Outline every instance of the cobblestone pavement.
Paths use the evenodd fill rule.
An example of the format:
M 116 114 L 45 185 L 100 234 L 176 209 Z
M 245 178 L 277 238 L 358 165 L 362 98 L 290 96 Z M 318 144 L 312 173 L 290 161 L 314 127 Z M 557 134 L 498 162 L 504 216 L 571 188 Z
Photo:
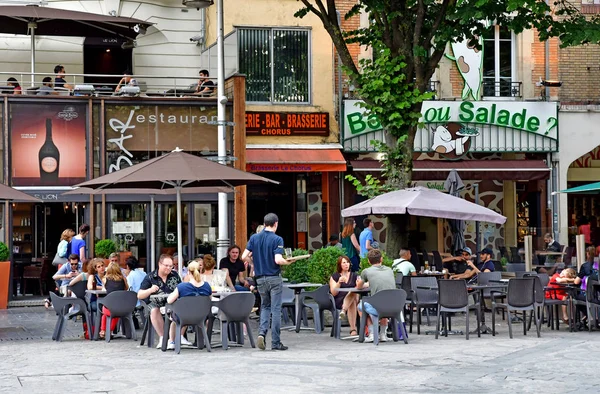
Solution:
M 64 342 L 58 344 L 50 339 L 56 315 L 41 308 L 14 308 L 0 313 L 0 392 L 147 393 L 169 392 L 256 393 L 408 392 L 427 393 L 442 391 L 453 393 L 473 392 L 488 393 L 524 392 L 539 393 L 598 393 L 597 377 L 600 358 L 600 332 L 584 332 L 552 331 L 544 326 L 541 338 L 537 338 L 534 331 L 523 337 L 520 325 L 514 325 L 515 339 L 509 340 L 506 322 L 499 321 L 497 336 L 472 336 L 468 342 L 462 335 L 435 340 L 431 335 L 410 334 L 409 344 L 388 342 L 375 346 L 331 339 L 327 332 L 318 335 L 313 332 L 282 332 L 282 341 L 291 348 L 284 352 L 262 351 L 250 348 L 248 342 L 244 348 L 214 349 L 212 353 L 195 349 L 183 349 L 180 355 L 139 346 L 139 342 L 118 338 L 109 343 L 80 341 L 81 323 L 69 322 Z M 453 322 L 453 328 L 461 328 L 459 319 Z

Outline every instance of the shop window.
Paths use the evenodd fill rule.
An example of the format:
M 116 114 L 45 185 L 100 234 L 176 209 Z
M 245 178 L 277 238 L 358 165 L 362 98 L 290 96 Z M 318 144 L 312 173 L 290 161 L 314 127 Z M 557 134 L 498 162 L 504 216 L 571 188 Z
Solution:
M 246 99 L 250 102 L 304 103 L 310 102 L 310 32 L 307 30 L 293 29 L 262 29 L 238 29 L 238 44 L 239 72 L 246 75 Z
M 483 96 L 488 97 L 516 97 L 521 95 L 520 88 L 520 83 L 515 81 L 515 61 L 514 34 L 505 27 L 496 25 L 490 27 L 484 35 L 483 50 L 483 68 L 482 72 L 483 80 Z

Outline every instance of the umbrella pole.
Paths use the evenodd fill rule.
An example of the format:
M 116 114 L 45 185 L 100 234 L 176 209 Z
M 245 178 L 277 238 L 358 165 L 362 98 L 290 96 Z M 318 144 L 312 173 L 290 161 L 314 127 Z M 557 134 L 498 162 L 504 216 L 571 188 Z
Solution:
M 177 235 L 178 257 L 178 273 L 181 278 L 182 272 L 183 259 L 182 252 L 182 225 L 181 202 L 181 185 L 178 184 L 176 187 L 177 207 Z
M 155 204 L 154 195 L 151 195 L 150 220 L 150 225 L 151 227 L 150 232 L 151 240 L 150 244 L 151 248 L 150 255 L 150 263 L 151 271 L 154 271 L 156 267 L 155 268 L 156 261 L 155 259 L 156 255 L 155 251 L 156 247 L 155 242 L 156 242 L 155 231 Z
M 480 261 L 480 257 L 479 253 L 480 249 L 480 222 L 476 220 L 476 230 L 475 228 L 476 234 L 476 263 L 478 264 Z M 475 192 L 475 203 L 479 205 L 479 184 L 475 182 L 474 186 Z
M 30 34 L 31 40 L 31 87 L 35 87 L 35 30 L 37 27 L 37 23 L 33 22 L 29 22 L 28 25 L 28 29 Z

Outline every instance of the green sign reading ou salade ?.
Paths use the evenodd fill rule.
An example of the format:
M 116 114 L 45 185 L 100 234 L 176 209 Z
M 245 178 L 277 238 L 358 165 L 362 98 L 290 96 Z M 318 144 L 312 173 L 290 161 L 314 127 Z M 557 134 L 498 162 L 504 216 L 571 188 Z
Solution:
M 505 101 L 499 102 L 477 101 L 452 102 L 448 101 L 427 101 L 423 103 L 421 122 L 426 123 L 436 123 L 457 122 L 483 124 L 511 128 L 545 136 L 556 140 L 558 136 L 557 125 L 557 104 L 550 102 L 533 102 Z M 366 109 L 362 108 L 359 100 L 345 100 L 345 120 L 344 129 L 346 138 L 382 129 L 381 124 L 375 115 L 366 113 Z

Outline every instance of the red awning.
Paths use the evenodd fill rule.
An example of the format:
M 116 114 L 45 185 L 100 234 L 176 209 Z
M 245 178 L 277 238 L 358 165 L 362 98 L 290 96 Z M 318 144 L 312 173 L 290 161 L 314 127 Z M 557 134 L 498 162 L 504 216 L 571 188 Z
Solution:
M 460 161 L 417 160 L 413 162 L 413 174 L 412 179 L 416 181 L 421 180 L 445 180 L 452 169 L 456 169 L 462 179 L 475 180 L 544 180 L 549 178 L 550 170 L 543 160 L 482 160 Z M 353 171 L 365 171 L 374 172 L 381 171 L 381 163 L 373 160 L 350 161 Z
M 329 172 L 346 171 L 346 161 L 339 149 L 246 149 L 246 170 L 250 172 Z

